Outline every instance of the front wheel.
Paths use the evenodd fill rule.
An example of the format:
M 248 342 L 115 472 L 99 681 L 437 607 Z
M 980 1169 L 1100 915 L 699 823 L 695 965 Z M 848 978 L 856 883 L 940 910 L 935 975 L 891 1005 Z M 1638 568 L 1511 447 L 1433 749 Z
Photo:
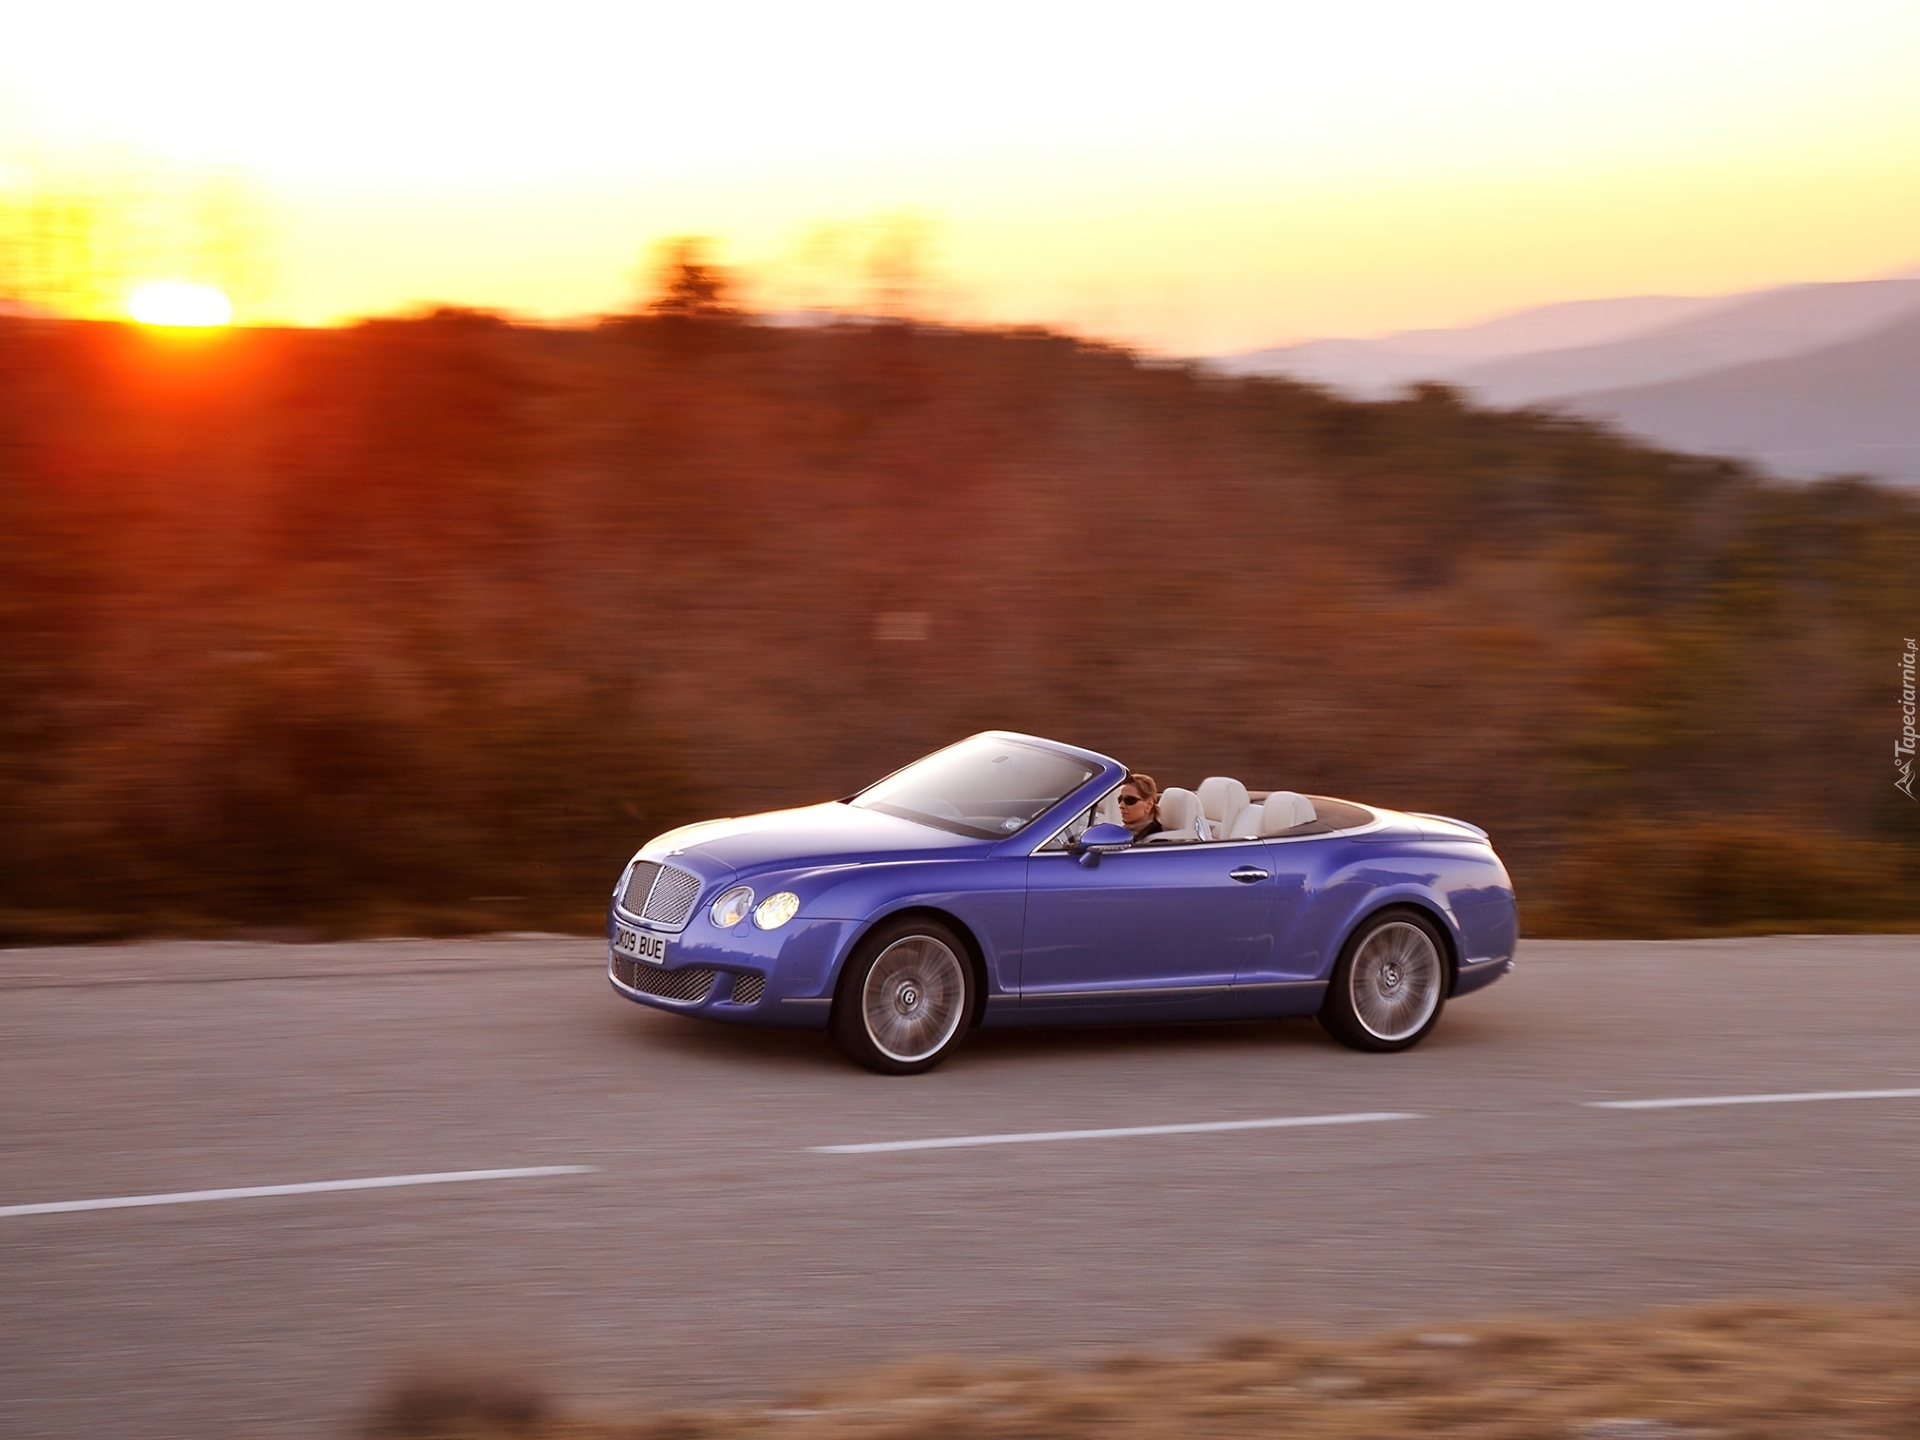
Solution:
M 1335 969 L 1318 1019 L 1333 1037 L 1356 1049 L 1375 1052 L 1403 1051 L 1424 1038 L 1437 1023 L 1449 980 L 1444 941 L 1432 919 L 1413 909 L 1386 910 L 1364 922 L 1349 940 Z
M 963 942 L 946 926 L 931 919 L 912 919 L 881 926 L 864 939 L 847 963 L 835 999 L 829 1028 L 837 1045 L 851 1060 L 883 1074 L 912 1074 L 929 1070 L 946 1058 L 964 1036 L 973 1005 L 974 979 Z

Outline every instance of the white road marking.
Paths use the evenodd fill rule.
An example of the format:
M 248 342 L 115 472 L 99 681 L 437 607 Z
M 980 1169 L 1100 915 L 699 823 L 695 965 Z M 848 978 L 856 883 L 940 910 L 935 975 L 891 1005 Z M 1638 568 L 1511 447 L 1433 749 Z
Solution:
M 1361 1112 L 1342 1114 L 1059 1131 L 994 1134 L 808 1147 L 815 1154 L 858 1154 L 1181 1134 L 1339 1125 L 1424 1118 L 1414 1112 Z
M 49 1202 L 0 1207 L 0 1217 L 195 1203 L 201 1202 L 520 1178 L 528 1178 L 593 1173 L 597 1167 L 568 1165 L 383 1176 L 339 1180 Z
M 1624 1110 L 1649 1110 L 1714 1106 L 1790 1103 L 1824 1101 L 1882 1099 L 1920 1099 L 1920 1088 L 1805 1092 L 1717 1096 L 1684 1097 L 1638 1100 L 1581 1102 L 1588 1107 Z

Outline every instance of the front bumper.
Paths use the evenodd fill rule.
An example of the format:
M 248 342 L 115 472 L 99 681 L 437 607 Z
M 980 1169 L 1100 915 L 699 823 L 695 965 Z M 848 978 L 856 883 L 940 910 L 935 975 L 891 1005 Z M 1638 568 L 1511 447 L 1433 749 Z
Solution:
M 852 936 L 855 922 L 839 920 L 797 920 L 772 932 L 756 930 L 748 921 L 728 931 L 717 931 L 701 917 L 679 933 L 660 932 L 622 915 L 609 917 L 608 980 L 624 998 L 649 1007 L 729 1022 L 799 1029 L 823 1029 L 827 1023 L 838 962 Z M 638 961 L 611 948 L 614 925 L 667 935 L 668 953 L 663 965 Z

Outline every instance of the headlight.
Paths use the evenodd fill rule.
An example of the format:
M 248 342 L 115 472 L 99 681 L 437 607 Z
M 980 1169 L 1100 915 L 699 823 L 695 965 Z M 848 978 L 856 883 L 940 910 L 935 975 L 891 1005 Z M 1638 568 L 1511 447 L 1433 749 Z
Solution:
M 788 922 L 796 914 L 800 904 L 799 897 L 792 892 L 782 891 L 768 897 L 754 910 L 753 917 L 756 925 L 765 930 L 776 929 Z
M 753 891 L 747 886 L 737 886 L 723 893 L 715 900 L 710 908 L 710 918 L 715 927 L 725 929 L 734 926 L 746 916 L 753 903 Z

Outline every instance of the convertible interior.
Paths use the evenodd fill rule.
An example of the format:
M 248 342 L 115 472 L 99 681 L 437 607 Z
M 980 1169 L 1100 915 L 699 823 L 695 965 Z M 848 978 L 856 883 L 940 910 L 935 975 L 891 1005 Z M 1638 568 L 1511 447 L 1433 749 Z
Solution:
M 1284 790 L 1251 791 L 1238 779 L 1216 776 L 1204 780 L 1196 791 L 1171 786 L 1159 793 L 1159 819 L 1164 829 L 1147 837 L 1145 844 L 1180 844 L 1333 833 L 1371 823 L 1373 812 L 1347 801 Z M 1065 830 L 1058 843 L 1064 846 L 1094 823 L 1121 824 L 1117 787 Z

